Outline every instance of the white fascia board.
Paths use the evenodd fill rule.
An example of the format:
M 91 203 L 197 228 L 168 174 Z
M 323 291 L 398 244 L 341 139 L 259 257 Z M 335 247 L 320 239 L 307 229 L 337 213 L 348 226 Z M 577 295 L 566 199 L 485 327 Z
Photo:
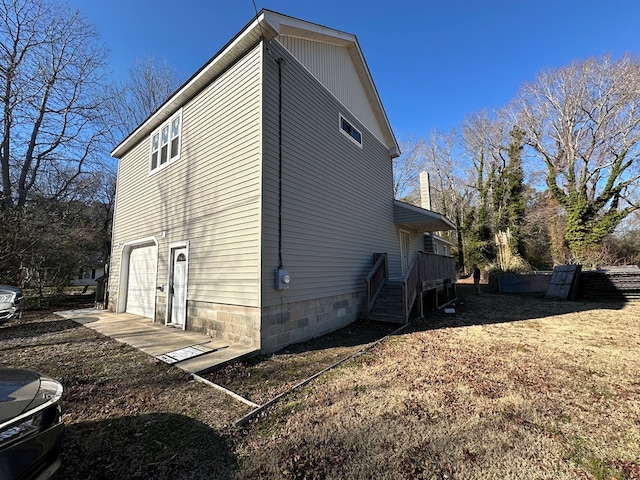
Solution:
M 268 22 L 276 33 L 291 36 L 298 36 L 302 38 L 313 39 L 327 43 L 345 46 L 357 42 L 356 37 L 352 34 L 343 32 L 320 25 L 291 17 L 271 11 L 264 11 L 262 16 L 266 22 Z

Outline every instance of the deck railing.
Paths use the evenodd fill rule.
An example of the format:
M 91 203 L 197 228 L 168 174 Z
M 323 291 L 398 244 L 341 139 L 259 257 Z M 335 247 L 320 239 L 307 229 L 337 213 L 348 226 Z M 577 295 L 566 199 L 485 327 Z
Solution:
M 417 295 L 419 286 L 421 270 L 420 253 L 422 252 L 415 252 L 411 260 L 403 277 L 402 282 L 403 310 L 403 315 L 404 323 L 408 323 L 409 316 Z
M 416 252 L 411 259 L 405 274 L 402 279 L 403 319 L 406 324 L 418 294 L 445 285 L 456 283 L 455 258 L 430 253 Z M 375 264 L 366 278 L 366 312 L 368 316 L 376 300 L 387 280 L 389 273 L 386 253 L 378 253 L 374 255 Z
M 368 316 L 373 306 L 388 277 L 388 270 L 387 253 L 376 253 L 374 256 L 374 265 L 367 277 L 365 281 L 366 285 L 367 305 L 367 316 Z
M 415 300 L 419 293 L 444 285 L 456 283 L 455 258 L 424 252 L 416 252 L 413 256 L 402 281 L 403 287 L 403 309 L 404 323 L 408 322 L 409 316 L 413 307 Z
M 433 253 L 418 252 L 420 255 L 420 276 L 421 288 L 424 290 L 436 287 L 443 284 L 456 283 L 457 277 L 454 258 L 435 254 Z

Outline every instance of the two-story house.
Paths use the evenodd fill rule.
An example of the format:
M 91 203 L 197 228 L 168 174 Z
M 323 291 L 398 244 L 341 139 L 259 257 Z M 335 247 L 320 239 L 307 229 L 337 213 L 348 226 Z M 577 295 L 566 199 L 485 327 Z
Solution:
M 375 254 L 386 253 L 386 278 L 403 278 L 414 252 L 423 249 L 423 232 L 451 229 L 451 223 L 438 214 L 393 200 L 392 160 L 401 153 L 355 36 L 264 9 L 111 153 L 119 162 L 109 285 L 109 310 L 128 312 L 171 326 L 207 333 L 213 337 L 246 344 L 266 352 L 340 328 L 368 313 L 366 279 L 372 268 Z

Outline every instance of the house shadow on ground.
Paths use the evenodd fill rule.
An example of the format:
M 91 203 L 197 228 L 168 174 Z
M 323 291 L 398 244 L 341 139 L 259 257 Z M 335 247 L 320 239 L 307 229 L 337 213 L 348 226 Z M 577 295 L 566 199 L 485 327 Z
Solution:
M 483 325 L 541 319 L 552 316 L 556 316 L 601 309 L 610 310 L 622 310 L 626 304 L 625 299 L 601 300 L 594 301 L 582 298 L 574 300 L 564 300 L 549 298 L 539 294 L 500 294 L 487 292 L 487 285 L 482 285 L 482 295 L 475 294 L 474 285 L 462 283 L 457 286 L 457 300 L 446 309 L 427 311 L 424 318 L 414 322 L 413 329 L 431 329 Z
M 599 309 L 618 310 L 625 307 L 625 299 L 592 301 L 581 298 L 574 300 L 562 300 L 547 298 L 543 295 L 519 294 L 500 294 L 487 292 L 487 285 L 482 285 L 482 295 L 476 295 L 473 284 L 461 283 L 457 285 L 457 299 L 445 308 L 435 309 L 425 307 L 423 319 L 412 319 L 406 329 L 398 331 L 399 335 L 411 330 L 430 328 L 443 328 L 512 322 L 545 318 L 545 317 Z M 288 346 L 269 356 L 289 355 L 334 348 L 364 348 L 369 344 L 397 331 L 402 325 L 389 323 L 360 320 L 346 327 L 331 333 L 303 342 Z M 249 361 L 256 364 L 263 360 L 263 356 Z
M 47 319 L 43 321 L 41 311 L 26 311 L 21 319 L 14 319 L 0 324 L 0 334 L 5 346 L 10 345 L 12 341 L 16 342 L 16 345 L 20 346 L 19 341 L 28 341 L 44 335 L 82 327 L 81 325 L 70 320 L 57 318 L 53 314 L 49 314 Z
M 227 441 L 211 427 L 188 416 L 168 413 L 158 413 L 105 419 L 100 421 L 84 422 L 68 425 L 64 437 L 61 456 L 62 466 L 51 480 L 124 479 L 218 479 L 222 480 L 236 478 L 237 461 Z
M 389 335 L 400 335 L 419 330 L 470 326 L 522 321 L 597 309 L 607 309 L 616 310 L 624 308 L 625 301 L 590 301 L 582 299 L 571 301 L 546 298 L 542 295 L 511 294 L 507 295 L 502 294 L 486 293 L 487 285 L 483 285 L 483 295 L 477 295 L 472 284 L 462 283 L 457 285 L 457 299 L 445 308 L 437 309 L 425 309 L 423 318 L 413 320 L 404 329 L 402 325 L 397 324 L 359 320 L 344 328 L 307 341 L 290 345 L 272 354 L 260 355 L 218 371 L 209 372 L 206 376 L 209 380 L 223 384 L 232 384 L 250 368 L 252 376 L 259 372 L 265 379 L 270 378 L 279 370 L 292 363 L 314 363 L 318 366 L 327 367 L 341 356 L 347 356 L 356 352 Z M 308 373 L 319 369 L 296 367 L 296 370 L 303 370 Z M 302 375 L 293 375 L 299 379 Z
M 363 347 L 388 335 L 403 326 L 401 325 L 390 323 L 359 320 L 343 328 L 308 341 L 290 345 L 275 353 L 275 355 L 286 355 L 325 349 L 328 348 L 340 348 Z

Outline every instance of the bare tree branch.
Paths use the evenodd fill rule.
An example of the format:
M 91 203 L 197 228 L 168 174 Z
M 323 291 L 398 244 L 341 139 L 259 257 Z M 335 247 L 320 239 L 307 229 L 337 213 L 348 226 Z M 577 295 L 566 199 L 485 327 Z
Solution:
M 24 208 L 35 189 L 41 192 L 46 189 L 37 187 L 43 179 L 59 181 L 54 190 L 61 192 L 81 176 L 99 166 L 99 159 L 105 150 L 104 142 L 112 126 L 107 119 L 104 73 L 105 49 L 99 44 L 96 30 L 75 11 L 39 0 L 1 0 L 0 5 L 0 88 L 2 92 L 2 139 L 0 157 L 2 172 L 2 207 L 4 211 L 12 207 Z M 73 172 L 67 177 L 48 173 Z
M 640 175 L 640 62 L 628 56 L 615 60 L 608 56 L 600 59 L 593 58 L 553 71 L 541 73 L 534 83 L 524 86 L 517 101 L 518 119 L 527 136 L 527 143 L 547 165 L 547 184 L 557 201 L 565 208 L 567 215 L 566 239 L 575 255 L 579 257 L 581 252 L 601 243 L 629 213 L 636 208 Z M 621 198 L 627 199 L 628 207 L 620 208 Z
M 138 59 L 129 70 L 128 78 L 118 85 L 114 86 L 112 114 L 115 119 L 115 142 L 119 142 L 141 124 L 162 105 L 179 86 L 180 82 L 177 72 L 165 62 L 157 65 L 154 58 L 150 57 L 146 59 Z

